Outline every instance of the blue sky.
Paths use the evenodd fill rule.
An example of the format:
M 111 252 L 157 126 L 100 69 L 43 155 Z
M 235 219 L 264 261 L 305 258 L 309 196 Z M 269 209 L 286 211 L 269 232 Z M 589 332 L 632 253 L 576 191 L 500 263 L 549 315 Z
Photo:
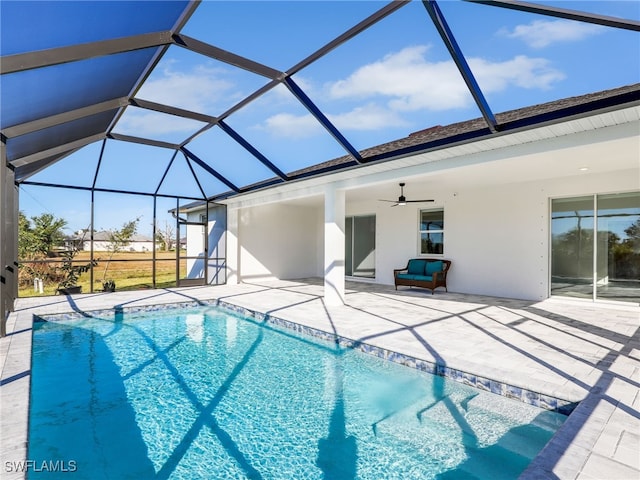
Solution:
M 377 145 L 435 125 L 444 125 L 481 116 L 421 2 L 411 3 L 292 77 L 296 82 L 357 150 Z M 637 33 L 457 1 L 438 2 L 494 113 L 640 82 L 640 42 Z M 181 33 L 282 71 L 286 70 L 386 4 L 378 1 L 333 2 L 283 1 L 237 2 L 203 1 Z M 229 117 L 226 122 L 286 173 L 343 155 L 344 151 L 284 87 L 275 89 Z M 136 97 L 216 116 L 267 82 L 261 77 L 172 46 Z M 108 141 L 97 185 L 116 189 L 154 191 L 174 153 L 169 150 Z M 274 176 L 217 128 L 211 128 L 186 147 L 240 187 Z M 46 211 L 67 219 L 71 231 L 89 224 L 89 193 L 29 186 L 21 188 L 20 207 L 29 217 Z M 178 143 L 196 132 L 203 124 L 129 106 L 114 132 Z M 102 194 L 106 200 L 96 209 L 96 229 L 116 228 L 141 214 L 140 233 L 150 234 L 151 215 L 150 198 Z M 91 185 L 101 144 L 91 144 L 29 180 L 77 185 Z M 550 5 L 640 21 L 640 1 L 546 2 Z M 160 193 L 199 195 L 199 190 L 182 155 L 177 156 Z M 197 170 L 202 189 L 209 195 L 228 190 L 220 182 Z M 175 200 L 163 200 L 158 207 L 160 222 L 169 221 L 166 210 L 175 206 Z

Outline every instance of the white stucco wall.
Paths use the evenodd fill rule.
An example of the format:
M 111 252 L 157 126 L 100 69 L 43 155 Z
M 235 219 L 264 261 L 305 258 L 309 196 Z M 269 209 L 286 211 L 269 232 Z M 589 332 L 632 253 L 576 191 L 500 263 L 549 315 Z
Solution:
M 239 262 L 240 280 L 245 281 L 271 279 L 291 279 L 318 276 L 322 276 L 321 258 L 323 229 L 321 229 L 323 210 L 319 208 L 282 204 L 271 204 L 267 205 L 241 209 L 238 213 Z

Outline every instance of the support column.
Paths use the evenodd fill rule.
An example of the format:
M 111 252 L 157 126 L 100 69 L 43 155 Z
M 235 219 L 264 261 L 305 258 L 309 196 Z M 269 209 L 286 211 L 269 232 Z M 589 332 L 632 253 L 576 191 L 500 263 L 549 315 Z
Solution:
M 337 189 L 334 185 L 328 185 L 325 190 L 325 213 L 324 236 L 324 299 L 326 305 L 344 305 L 345 299 L 345 191 Z
M 14 309 L 14 302 L 17 297 L 18 290 L 17 237 L 18 211 L 18 192 L 15 183 L 15 174 L 6 161 L 6 146 L 3 141 L 0 145 L 0 336 L 5 336 L 8 313 Z
M 232 285 L 239 284 L 241 280 L 240 271 L 240 254 L 239 221 L 240 209 L 236 208 L 227 208 L 227 218 L 226 253 L 226 262 L 227 268 L 226 283 Z
M 0 236 L 0 328 L 0 336 L 3 337 L 6 335 L 6 327 L 8 308 L 7 302 L 8 288 L 4 266 L 6 263 L 6 243 L 5 239 L 8 235 L 6 217 L 7 213 L 6 196 L 6 179 L 8 168 L 6 167 L 5 144 L 0 143 Z
M 10 293 L 10 300 L 9 310 L 14 311 L 15 305 L 15 301 L 18 297 L 19 284 L 18 255 L 18 249 L 19 197 L 19 188 L 15 183 L 15 172 L 10 169 L 7 172 L 7 193 L 9 197 L 6 207 L 9 213 L 9 217 L 7 221 L 7 227 L 11 240 L 9 246 L 9 259 L 4 258 L 13 271 L 11 273 L 12 280 L 10 283 L 11 288 Z

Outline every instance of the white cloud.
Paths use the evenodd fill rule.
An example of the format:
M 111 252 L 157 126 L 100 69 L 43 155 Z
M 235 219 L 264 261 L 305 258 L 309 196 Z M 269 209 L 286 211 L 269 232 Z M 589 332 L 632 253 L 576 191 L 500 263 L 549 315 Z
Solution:
M 336 115 L 326 115 L 331 123 L 340 130 L 349 130 L 370 131 L 385 128 L 409 125 L 397 113 L 371 103 L 361 107 L 357 107 L 350 111 Z M 324 130 L 322 126 L 311 114 L 297 115 L 282 113 L 270 117 L 262 124 L 256 128 L 266 131 L 276 136 L 295 139 L 308 138 L 315 135 Z
M 527 89 L 550 89 L 553 84 L 566 78 L 565 74 L 551 67 L 548 60 L 541 58 L 532 58 L 521 55 L 504 62 L 493 63 L 483 59 L 475 58 L 469 60 L 470 67 L 484 92 L 496 92 L 505 90 L 512 85 Z
M 367 98 L 386 98 L 387 106 L 393 112 L 404 112 L 422 110 L 442 110 L 467 107 L 471 104 L 472 98 L 457 68 L 452 60 L 440 62 L 429 62 L 425 57 L 428 51 L 428 46 L 414 46 L 386 56 L 380 61 L 361 67 L 346 79 L 336 82 L 329 87 L 330 95 L 336 99 Z M 552 67 L 546 59 L 518 56 L 503 62 L 493 62 L 479 58 L 470 58 L 468 61 L 476 79 L 485 93 L 499 92 L 511 87 L 548 89 L 556 82 L 564 78 L 564 74 Z
M 388 98 L 390 108 L 397 111 L 407 111 L 424 109 L 441 110 L 466 106 L 469 94 L 453 62 L 449 61 L 431 63 L 424 60 L 429 47 L 425 46 L 414 46 L 386 56 L 381 60 L 360 68 L 346 79 L 337 82 L 330 86 L 329 91 L 331 96 L 336 99 L 355 98 L 366 98 L 376 96 L 382 96 Z
M 316 134 L 322 130 L 322 126 L 318 123 L 312 115 L 295 115 L 287 113 L 280 113 L 267 118 L 265 122 L 255 128 L 268 131 L 275 136 L 297 139 L 303 138 L 307 138 Z
M 330 115 L 329 118 L 338 129 L 366 131 L 392 127 L 407 126 L 409 123 L 405 121 L 402 117 L 392 110 L 382 108 L 374 103 L 370 103 L 362 107 L 357 107 L 348 112 L 336 115 Z
M 181 117 L 149 111 L 129 108 L 120 120 L 115 130 L 118 133 L 143 137 L 149 137 L 156 138 L 160 135 L 176 134 L 183 134 L 187 137 L 205 124 Z
M 378 61 L 361 67 L 345 79 L 326 85 L 325 92 L 329 99 L 338 101 L 337 106 L 323 108 L 323 112 L 339 130 L 368 130 L 409 125 L 408 121 L 403 118 L 403 114 L 424 110 L 439 111 L 472 106 L 473 99 L 453 61 L 429 62 L 425 57 L 429 50 L 429 46 L 413 46 L 389 55 Z M 480 58 L 469 58 L 468 62 L 484 94 L 504 91 L 512 87 L 528 89 L 548 89 L 566 77 L 562 72 L 552 67 L 548 60 L 521 55 L 502 62 L 494 62 Z M 316 134 L 322 128 L 311 115 L 278 114 L 271 117 L 259 127 L 281 137 L 302 138 Z M 336 109 L 353 101 L 367 103 L 336 114 Z
M 233 82 L 225 78 L 229 76 L 230 72 L 222 68 L 215 68 L 203 65 L 197 65 L 189 71 L 177 71 L 172 68 L 175 62 L 167 62 L 162 71 L 162 77 L 149 79 L 138 92 L 137 97 L 143 99 L 173 106 L 202 113 L 214 115 L 222 112 L 216 111 L 217 105 L 221 100 L 227 100 L 230 95 L 234 95 L 235 86 Z
M 590 36 L 604 32 L 606 27 L 579 22 L 564 20 L 537 20 L 528 24 L 518 25 L 511 31 L 504 29 L 500 30 L 498 33 L 505 36 L 522 40 L 528 45 L 533 48 L 543 48 L 559 42 L 566 42 L 579 41 Z

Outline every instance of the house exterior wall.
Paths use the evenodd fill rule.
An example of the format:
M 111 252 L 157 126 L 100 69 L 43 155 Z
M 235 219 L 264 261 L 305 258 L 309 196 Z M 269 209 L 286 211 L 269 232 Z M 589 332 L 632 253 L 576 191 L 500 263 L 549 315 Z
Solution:
M 455 262 L 451 272 L 451 286 L 454 291 L 467 292 L 533 300 L 539 300 L 549 297 L 550 259 L 550 198 L 601 193 L 612 193 L 637 190 L 638 186 L 632 172 L 623 171 L 604 175 L 583 175 L 566 178 L 507 185 L 492 189 L 480 189 L 464 191 L 455 198 L 445 210 L 445 253 Z
M 149 241 L 138 242 L 136 241 L 131 241 L 128 245 L 121 247 L 121 251 L 128 252 L 151 252 L 153 249 L 153 242 Z M 101 251 L 109 251 L 111 248 L 111 243 L 106 241 L 94 241 L 94 251 L 98 252 Z M 83 243 L 83 250 L 87 251 L 91 249 L 91 241 L 86 239 Z
M 302 278 L 322 275 L 322 255 L 323 241 L 322 218 L 323 208 L 299 206 L 282 204 L 271 204 L 263 206 L 241 209 L 238 213 L 239 263 L 240 280 L 245 281 L 281 278 L 286 279 Z

